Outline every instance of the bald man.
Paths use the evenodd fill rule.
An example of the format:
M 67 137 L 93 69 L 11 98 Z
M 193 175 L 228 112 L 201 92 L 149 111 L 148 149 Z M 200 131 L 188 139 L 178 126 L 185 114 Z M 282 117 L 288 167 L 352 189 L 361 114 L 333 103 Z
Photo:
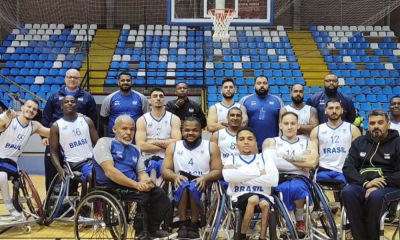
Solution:
M 356 117 L 355 108 L 351 96 L 342 93 L 338 91 L 339 81 L 337 76 L 333 74 L 327 74 L 324 79 L 324 90 L 316 93 L 310 98 L 307 100 L 306 104 L 313 107 L 317 109 L 318 115 L 318 120 L 320 124 L 328 122 L 328 118 L 325 112 L 326 104 L 330 98 L 331 99 L 336 98 L 340 100 L 343 110 L 342 120 L 351 123 L 353 123 Z
M 90 118 L 93 122 L 96 127 L 97 125 L 97 117 L 96 102 L 91 94 L 83 90 L 80 86 L 80 75 L 78 70 L 74 69 L 69 69 L 66 74 L 65 79 L 65 85 L 60 88 L 59 90 L 52 93 L 47 100 L 47 102 L 44 109 L 41 123 L 44 127 L 51 128 L 54 122 L 63 117 L 64 113 L 61 107 L 63 98 L 67 96 L 73 96 L 77 101 L 77 112 L 82 114 Z M 46 189 L 49 187 L 52 180 L 57 173 L 56 169 L 52 163 L 50 156 L 49 138 L 42 138 L 42 144 L 46 147 L 44 160 Z M 59 151 L 59 158 L 63 159 L 62 155 Z

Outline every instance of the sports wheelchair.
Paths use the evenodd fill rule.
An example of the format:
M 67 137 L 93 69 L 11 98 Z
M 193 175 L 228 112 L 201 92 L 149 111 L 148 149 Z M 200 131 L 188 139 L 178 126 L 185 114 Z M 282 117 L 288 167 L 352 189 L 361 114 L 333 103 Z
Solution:
M 28 175 L 25 171 L 19 170 L 18 175 L 18 179 L 12 179 L 13 189 L 13 193 L 12 198 L 14 207 L 21 215 L 20 219 L 15 219 L 15 217 L 8 215 L 0 215 L 0 228 L 9 228 L 17 226 L 23 227 L 26 233 L 31 233 L 31 227 L 27 224 L 37 223 L 41 226 L 43 224 L 44 214 L 41 200 L 39 195 L 34 185 Z M 4 203 L 1 198 L 0 203 Z
M 64 182 L 59 179 L 59 176 L 58 172 L 53 179 L 48 190 L 44 205 L 45 216 L 44 217 L 44 223 L 47 227 L 54 221 L 68 222 L 72 223 L 77 210 L 77 205 L 83 196 L 87 195 L 87 181 L 82 178 L 82 173 L 74 170 L 81 168 L 80 167 L 87 162 L 85 161 L 71 169 L 68 163 L 65 161 L 64 169 L 66 173 Z

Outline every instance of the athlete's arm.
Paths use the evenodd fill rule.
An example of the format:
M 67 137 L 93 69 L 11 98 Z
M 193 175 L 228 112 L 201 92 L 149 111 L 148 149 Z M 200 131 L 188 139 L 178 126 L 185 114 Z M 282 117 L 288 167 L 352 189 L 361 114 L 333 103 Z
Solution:
M 211 137 L 210 140 L 210 142 L 214 143 L 218 145 L 218 131 L 216 132 L 214 132 Z
M 209 110 L 208 112 L 207 123 L 208 131 L 213 132 L 215 132 L 226 127 L 222 124 L 218 122 L 218 118 L 215 105 L 214 107 L 213 105 Z
M 5 110 L 1 115 L 0 113 L 0 129 L 2 130 L 7 126 L 8 126 L 11 121 L 13 118 L 17 117 L 17 113 L 13 110 L 9 108 L 6 112 Z
M 272 138 L 268 138 L 265 140 L 264 141 L 262 145 L 262 150 L 263 152 L 269 149 L 275 149 L 275 140 Z
M 161 169 L 163 179 L 172 183 L 175 188 L 175 189 L 182 185 L 182 182 L 187 182 L 187 178 L 181 175 L 175 173 L 174 170 L 173 153 L 174 155 L 175 144 L 172 144 L 167 147 L 162 165 L 162 171 Z
M 356 126 L 352 124 L 351 126 L 352 140 L 353 141 L 357 138 L 361 136 L 361 132 L 360 131 Z
M 279 177 L 279 173 L 277 168 L 274 162 L 271 157 L 267 154 L 263 153 L 261 153 L 263 157 L 264 162 L 264 166 L 260 167 L 261 171 L 264 173 L 257 177 L 244 182 L 241 183 L 248 186 L 254 186 L 271 187 L 275 187 L 278 185 Z
M 109 122 L 110 114 L 110 104 L 111 98 L 109 94 L 103 101 L 101 106 L 100 115 L 100 120 L 102 124 L 108 126 Z
M 140 150 L 140 151 L 148 153 L 155 153 L 163 150 L 164 149 L 151 143 L 147 141 L 146 124 L 143 116 L 137 120 L 136 127 L 135 139 L 136 143 Z
M 234 166 L 233 161 L 234 155 L 230 155 L 225 161 L 225 166 L 223 167 L 222 174 L 224 178 L 225 181 L 229 183 L 239 183 L 247 181 L 260 176 L 266 172 L 264 171 L 260 171 L 259 169 L 255 168 L 250 168 L 247 170 L 242 169 L 238 169 Z
M 88 124 L 89 128 L 90 136 L 93 146 L 95 146 L 99 138 L 96 128 L 93 121 L 88 117 L 85 117 L 86 120 Z
M 50 137 L 50 128 L 47 128 L 45 127 L 40 123 L 36 121 L 32 121 L 33 125 L 33 133 L 39 134 L 41 136 L 48 138 Z
M 242 117 L 242 126 L 247 126 L 248 124 L 248 119 L 247 110 L 245 106 L 243 105 L 241 105 Z
M 218 146 L 217 145 L 217 144 L 211 142 L 210 145 L 211 156 L 210 161 L 210 171 L 208 174 L 204 175 L 204 177 L 207 183 L 219 180 L 222 176 L 222 170 L 223 166 L 222 165 L 221 154 Z
M 318 119 L 318 115 L 317 110 L 313 107 L 311 107 L 311 112 L 309 120 L 309 124 L 307 125 L 300 124 L 300 128 L 298 131 L 303 134 L 309 135 L 314 128 L 318 126 L 319 122 Z
M 318 152 L 318 146 L 313 142 L 309 141 L 308 146 L 306 152 L 305 150 L 301 156 L 286 155 L 285 153 L 282 157 L 282 158 L 296 166 L 300 168 L 314 168 L 317 166 L 318 162 L 319 155 Z
M 53 123 L 53 124 L 50 129 L 50 144 L 49 142 L 50 148 L 50 154 L 51 160 L 53 164 L 58 172 L 60 176 L 58 177 L 63 178 L 64 173 L 63 168 L 60 164 L 59 154 L 59 146 L 60 148 L 59 137 L 60 139 L 58 127 L 56 123 Z
M 314 142 L 317 146 L 318 148 L 316 149 L 319 149 L 319 143 L 318 134 L 318 130 L 319 126 L 315 127 L 311 132 L 310 137 L 310 142 Z
M 181 123 L 180 119 L 176 115 L 172 115 L 171 132 L 171 139 L 161 140 L 153 140 L 147 141 L 163 149 L 166 149 L 171 143 L 175 143 L 177 141 L 181 140 L 182 136 L 181 129 Z

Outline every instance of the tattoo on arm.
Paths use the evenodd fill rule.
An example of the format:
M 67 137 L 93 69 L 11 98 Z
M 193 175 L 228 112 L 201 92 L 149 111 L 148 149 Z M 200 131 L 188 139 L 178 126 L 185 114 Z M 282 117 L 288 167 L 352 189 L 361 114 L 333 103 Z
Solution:
M 310 117 L 310 125 L 317 124 L 318 124 L 318 116 L 317 112 L 315 108 L 312 108 L 311 114 Z
M 294 162 L 304 162 L 307 160 L 301 156 L 295 156 L 286 154 L 282 154 L 284 155 L 279 156 L 289 162 L 293 163 Z

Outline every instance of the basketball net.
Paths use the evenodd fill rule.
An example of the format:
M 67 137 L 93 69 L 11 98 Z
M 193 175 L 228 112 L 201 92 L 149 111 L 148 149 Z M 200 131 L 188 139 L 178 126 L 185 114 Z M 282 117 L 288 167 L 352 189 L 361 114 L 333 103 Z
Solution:
M 211 9 L 208 11 L 209 17 L 210 15 L 213 20 L 214 28 L 213 41 L 225 40 L 229 39 L 229 28 L 231 21 L 233 18 L 235 14 L 235 10 L 233 9 Z

